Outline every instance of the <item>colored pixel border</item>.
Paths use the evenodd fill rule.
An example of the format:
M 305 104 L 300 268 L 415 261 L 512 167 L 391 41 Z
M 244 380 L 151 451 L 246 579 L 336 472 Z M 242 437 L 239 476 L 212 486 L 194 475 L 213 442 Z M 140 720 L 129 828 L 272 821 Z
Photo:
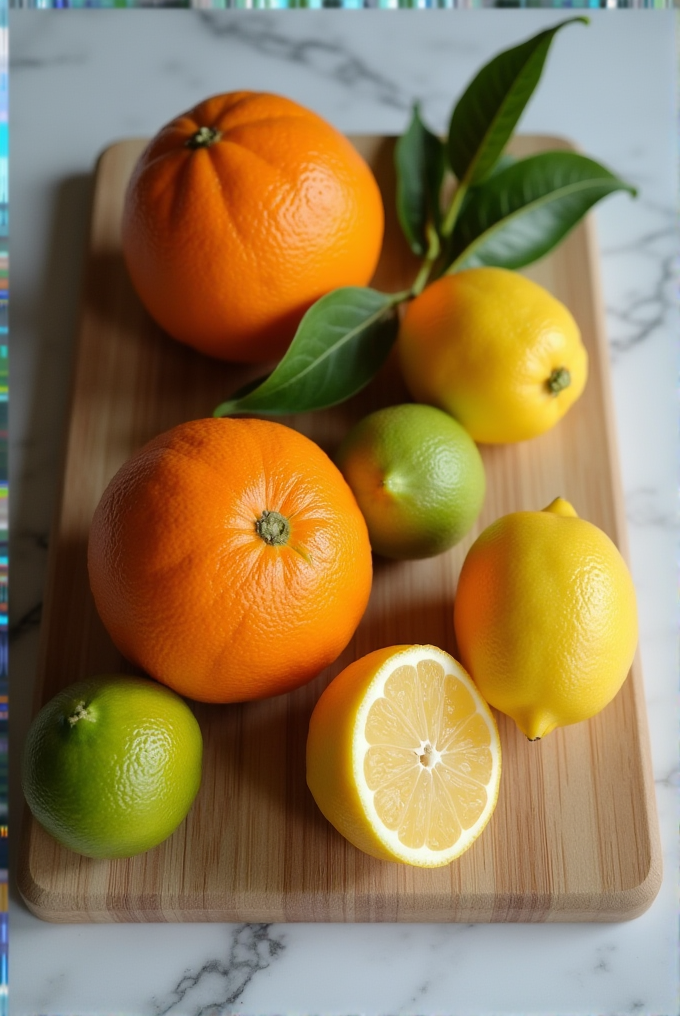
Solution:
M 663 9 L 676 7 L 674 0 L 10 0 L 9 7 L 14 8 L 47 9 L 73 9 L 88 8 L 92 9 L 133 8 L 183 8 L 215 10 L 222 9 L 330 9 L 479 9 L 483 8 L 554 9 Z
M 8 1016 L 8 899 L 7 878 L 8 816 L 8 598 L 7 594 L 8 572 L 8 307 L 9 282 L 8 233 L 8 33 L 6 0 L 0 0 L 0 1016 Z
M 8 1016 L 8 935 L 7 850 L 8 824 L 7 809 L 8 787 L 7 780 L 8 670 L 8 333 L 9 265 L 8 246 L 9 224 L 8 158 L 9 135 L 8 122 L 8 9 L 76 9 L 177 8 L 210 10 L 231 9 L 477 9 L 485 8 L 552 9 L 672 9 L 680 4 L 674 0 L 0 0 L 0 1016 Z

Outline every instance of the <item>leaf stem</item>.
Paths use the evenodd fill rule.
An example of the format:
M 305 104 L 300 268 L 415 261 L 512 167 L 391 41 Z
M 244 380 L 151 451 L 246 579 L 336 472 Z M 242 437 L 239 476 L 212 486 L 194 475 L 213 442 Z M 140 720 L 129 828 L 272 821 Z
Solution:
M 441 232 L 443 237 L 448 238 L 452 232 L 465 196 L 469 186 L 464 178 L 457 186 L 445 215 L 442 225 Z
M 401 291 L 393 294 L 384 294 L 390 297 L 390 307 L 394 307 L 408 299 L 413 295 L 413 288 L 411 287 L 410 289 Z
M 440 235 L 430 223 L 428 229 L 428 239 L 429 245 L 427 254 L 412 286 L 410 295 L 414 297 L 419 295 L 425 287 L 441 252 Z M 441 237 L 445 239 L 449 237 L 453 229 L 469 185 L 465 179 L 458 184 L 447 209 L 441 227 Z
M 428 238 L 428 249 L 427 254 L 424 260 L 408 295 L 414 297 L 420 294 L 425 287 L 431 273 L 433 267 L 441 251 L 441 246 L 439 236 L 435 228 L 429 223 L 427 228 Z

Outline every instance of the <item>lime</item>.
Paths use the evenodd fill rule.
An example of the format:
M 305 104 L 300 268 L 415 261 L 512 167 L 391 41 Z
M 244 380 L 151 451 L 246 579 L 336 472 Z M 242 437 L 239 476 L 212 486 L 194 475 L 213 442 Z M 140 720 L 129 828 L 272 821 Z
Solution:
M 347 435 L 337 454 L 336 461 L 355 496 L 366 521 L 373 551 L 387 557 L 405 559 L 430 557 L 445 551 L 456 543 L 470 530 L 482 507 L 486 486 L 483 462 L 474 441 L 459 423 L 442 410 L 421 404 L 403 404 L 379 410 L 362 419 Z
M 39 711 L 29 730 L 22 763 L 22 785 L 29 808 L 41 825 L 59 842 L 79 854 L 99 858 L 122 858 L 146 851 L 166 839 L 184 819 L 198 791 L 201 779 L 202 737 L 198 723 L 187 704 L 173 691 L 151 680 L 124 675 L 97 676 L 64 688 Z

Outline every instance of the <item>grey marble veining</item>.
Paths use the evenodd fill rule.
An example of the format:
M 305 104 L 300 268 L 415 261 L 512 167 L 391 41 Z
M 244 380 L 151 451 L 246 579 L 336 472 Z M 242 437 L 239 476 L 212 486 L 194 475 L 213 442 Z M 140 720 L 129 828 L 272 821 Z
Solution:
M 655 228 L 631 238 L 628 242 L 603 250 L 602 254 L 621 275 L 632 282 L 621 294 L 618 302 L 607 306 L 608 331 L 613 363 L 623 353 L 661 332 L 661 338 L 677 309 L 675 294 L 677 279 L 677 230 L 672 209 L 655 207 L 643 202 L 650 224 L 655 224 Z
M 404 112 L 410 110 L 411 98 L 400 82 L 398 74 L 391 75 L 377 71 L 370 55 L 359 56 L 350 44 L 339 38 L 321 37 L 314 33 L 314 22 L 309 23 L 309 33 L 302 36 L 297 33 L 289 34 L 286 30 L 288 22 L 274 21 L 265 15 L 226 21 L 218 12 L 201 12 L 201 21 L 215 38 L 265 58 L 292 64 L 320 78 L 338 84 L 358 99 L 365 96 L 376 102 Z
M 165 1016 L 176 1012 L 189 1013 L 196 1016 L 216 1016 L 236 1004 L 256 974 L 269 968 L 285 948 L 283 939 L 272 933 L 272 924 L 242 924 L 231 927 L 228 954 L 225 959 L 211 959 L 204 963 L 199 970 L 186 972 L 167 997 L 159 1000 L 153 999 L 154 1015 Z
M 654 905 L 636 921 L 611 925 L 197 925 L 53 926 L 38 921 L 12 896 L 10 989 L 12 1016 L 181 1016 L 366 1014 L 370 1016 L 496 1016 L 677 1015 L 678 1007 L 676 845 L 678 762 L 676 711 L 677 399 L 675 390 L 677 330 L 677 140 L 675 135 L 673 13 L 668 11 L 594 11 L 591 26 L 572 25 L 557 37 L 538 91 L 522 120 L 522 130 L 567 136 L 639 189 L 639 197 L 611 196 L 595 212 L 612 368 L 612 382 L 632 564 L 640 604 L 641 645 L 666 876 Z M 346 132 L 400 133 L 417 98 L 432 129 L 445 131 L 452 103 L 483 61 L 502 48 L 570 15 L 564 11 L 368 11 L 276 12 L 160 11 L 10 12 L 11 79 L 12 291 L 11 305 L 12 773 L 28 722 L 49 536 L 58 482 L 86 230 L 91 167 L 101 148 L 120 137 L 151 134 L 170 117 L 210 94 L 240 87 L 279 91 L 311 106 Z M 20 815 L 22 799 L 13 775 L 11 816 Z

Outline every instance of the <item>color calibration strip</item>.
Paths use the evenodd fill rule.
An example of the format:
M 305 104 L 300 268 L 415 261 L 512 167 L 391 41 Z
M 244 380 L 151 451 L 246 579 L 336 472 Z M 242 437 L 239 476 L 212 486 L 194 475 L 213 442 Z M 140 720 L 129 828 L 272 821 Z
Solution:
M 8 517 L 7 506 L 8 484 L 8 332 L 9 261 L 8 256 L 8 141 L 8 20 L 6 0 L 0 0 L 0 1016 L 8 1016 L 8 896 L 7 879 L 8 857 L 8 603 L 7 591 L 8 571 Z
M 675 7 L 674 0 L 166 0 L 73 0 L 10 0 L 10 8 L 59 9 L 95 8 L 99 9 L 153 7 L 208 9 L 331 9 L 479 9 L 483 8 L 552 9 L 663 9 Z

